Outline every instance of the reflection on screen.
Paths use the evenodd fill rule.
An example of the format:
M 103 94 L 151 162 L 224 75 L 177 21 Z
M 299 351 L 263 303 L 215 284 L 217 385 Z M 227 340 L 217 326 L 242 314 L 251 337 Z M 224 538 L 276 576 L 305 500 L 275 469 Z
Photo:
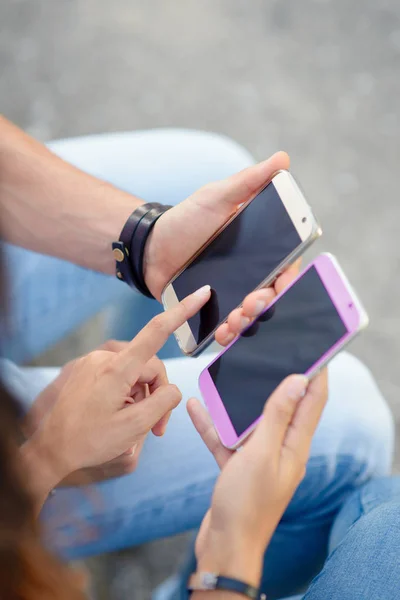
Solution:
M 311 267 L 295 284 L 240 337 L 238 341 L 208 369 L 237 435 L 241 435 L 261 414 L 266 400 L 283 379 L 292 373 L 305 373 L 337 342 L 345 335 L 347 331 L 322 282 L 315 267 Z
M 255 288 L 300 244 L 301 240 L 273 184 L 271 182 L 172 284 L 179 300 L 208 283 L 212 289 L 211 299 L 198 314 L 188 320 L 197 344 L 203 340 L 242 302 L 244 297 Z

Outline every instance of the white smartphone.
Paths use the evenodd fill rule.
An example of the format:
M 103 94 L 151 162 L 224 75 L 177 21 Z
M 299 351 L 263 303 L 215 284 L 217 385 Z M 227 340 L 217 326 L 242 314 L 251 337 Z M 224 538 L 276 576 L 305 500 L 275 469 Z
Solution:
M 267 309 L 202 371 L 199 380 L 200 389 L 207 407 L 223 444 L 230 448 L 236 448 L 242 443 L 258 423 L 266 401 L 277 386 L 290 374 L 302 373 L 312 378 L 369 323 L 367 314 L 335 258 L 329 254 L 322 254 L 311 263 L 298 278 L 271 303 Z
M 289 171 L 279 171 L 265 187 L 251 200 L 243 204 L 233 216 L 184 266 L 167 285 L 162 294 L 162 301 L 165 309 L 171 308 L 188 295 L 204 285 L 211 285 L 211 298 L 198 314 L 193 317 L 175 332 L 176 340 L 185 355 L 196 355 L 212 341 L 215 331 L 227 318 L 232 310 L 240 306 L 245 296 L 256 289 L 270 285 L 278 275 L 301 255 L 322 232 L 309 205 Z

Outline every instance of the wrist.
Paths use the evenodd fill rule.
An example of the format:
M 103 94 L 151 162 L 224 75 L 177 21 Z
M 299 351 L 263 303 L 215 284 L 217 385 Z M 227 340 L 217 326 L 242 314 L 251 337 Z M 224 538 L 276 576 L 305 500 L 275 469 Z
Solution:
M 100 219 L 96 224 L 96 220 L 92 223 L 95 229 L 95 233 L 104 240 L 101 251 L 99 251 L 98 260 L 102 263 L 98 268 L 96 264 L 93 268 L 111 275 L 115 275 L 115 259 L 111 250 L 112 243 L 118 239 L 123 228 L 130 215 L 144 202 L 140 199 L 128 193 L 107 184 L 102 185 L 107 188 L 106 192 L 110 197 L 108 204 L 108 209 L 101 211 L 99 215 Z
M 69 474 L 62 466 L 62 462 L 58 457 L 51 444 L 46 438 L 45 433 L 39 430 L 20 447 L 20 454 L 28 476 L 28 486 L 34 497 L 41 506 L 49 494 L 58 484 L 65 477 Z
M 241 580 L 253 586 L 258 588 L 260 584 L 262 572 L 265 547 L 250 540 L 218 540 L 209 538 L 206 542 L 202 550 L 201 555 L 197 557 L 197 572 L 210 572 L 216 574 Z

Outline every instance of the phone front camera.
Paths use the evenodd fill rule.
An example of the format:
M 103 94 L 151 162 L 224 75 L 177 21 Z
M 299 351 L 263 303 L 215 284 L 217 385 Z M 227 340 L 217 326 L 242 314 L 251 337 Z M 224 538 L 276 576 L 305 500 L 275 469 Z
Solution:
M 302 223 L 305 223 L 307 220 L 307 218 L 305 217 L 302 218 Z
M 348 304 L 348 306 L 351 310 L 354 306 L 354 305 L 352 302 Z

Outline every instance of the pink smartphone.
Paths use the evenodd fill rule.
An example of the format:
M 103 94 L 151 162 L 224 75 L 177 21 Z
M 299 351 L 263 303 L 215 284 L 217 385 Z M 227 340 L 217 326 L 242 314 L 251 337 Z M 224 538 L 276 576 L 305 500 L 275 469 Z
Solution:
M 266 310 L 205 368 L 200 375 L 199 384 L 203 398 L 223 444 L 229 448 L 237 448 L 251 432 L 259 421 L 266 400 L 283 379 L 294 373 L 304 373 L 310 378 L 316 375 L 356 334 L 368 325 L 368 316 L 335 258 L 329 254 L 322 254 L 311 263 L 283 293 L 279 294 Z

